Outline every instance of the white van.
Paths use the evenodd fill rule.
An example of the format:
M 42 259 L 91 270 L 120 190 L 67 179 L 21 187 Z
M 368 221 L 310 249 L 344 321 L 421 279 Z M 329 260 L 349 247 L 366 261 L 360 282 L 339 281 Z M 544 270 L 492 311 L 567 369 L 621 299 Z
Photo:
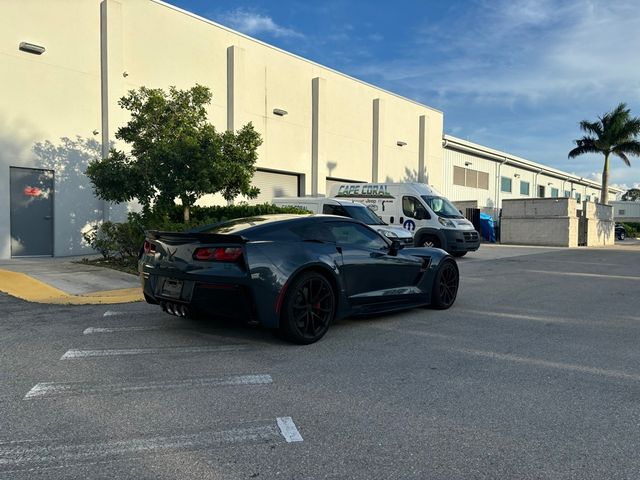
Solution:
M 402 246 L 413 246 L 413 235 L 405 229 L 395 226 L 389 226 L 367 207 L 361 203 L 350 200 L 321 197 L 293 197 L 291 198 L 276 198 L 272 200 L 273 204 L 280 207 L 289 206 L 307 210 L 312 213 L 317 214 L 327 214 L 336 215 L 353 218 L 361 221 L 391 240 L 398 240 Z
M 391 183 L 365 184 L 342 183 L 333 185 L 330 196 L 340 199 L 349 199 L 361 202 L 376 213 L 383 221 L 393 226 L 400 226 L 414 234 L 414 245 L 442 248 L 452 255 L 458 257 L 464 256 L 467 252 L 477 250 L 480 244 L 479 235 L 472 223 L 465 218 L 458 209 L 432 187 L 421 183 Z

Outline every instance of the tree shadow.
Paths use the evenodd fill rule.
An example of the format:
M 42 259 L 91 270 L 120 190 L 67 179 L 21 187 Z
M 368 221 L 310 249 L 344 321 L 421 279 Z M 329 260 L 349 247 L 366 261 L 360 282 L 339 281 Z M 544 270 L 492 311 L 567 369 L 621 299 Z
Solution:
M 54 171 L 55 179 L 54 214 L 54 254 L 58 256 L 79 255 L 94 252 L 83 239 L 82 234 L 103 219 L 105 203 L 95 196 L 91 182 L 85 174 L 88 163 L 93 160 L 101 158 L 101 143 L 94 139 L 77 136 L 75 138 L 61 137 L 59 143 L 55 144 L 48 140 L 34 144 L 32 150 L 35 155 L 35 167 Z M 108 214 L 111 220 L 125 220 L 128 209 L 127 203 L 110 206 Z
M 405 171 L 403 176 L 399 180 L 395 180 L 392 176 L 387 175 L 385 181 L 387 183 L 422 183 L 429 184 L 429 175 L 424 167 L 422 171 L 422 176 L 417 169 L 412 169 L 405 167 Z M 421 177 L 425 180 L 420 180 Z

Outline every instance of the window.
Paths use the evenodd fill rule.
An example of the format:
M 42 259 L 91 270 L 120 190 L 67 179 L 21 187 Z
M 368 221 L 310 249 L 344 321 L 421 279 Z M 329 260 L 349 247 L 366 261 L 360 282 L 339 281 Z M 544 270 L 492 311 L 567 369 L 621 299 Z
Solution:
M 465 186 L 465 169 L 461 167 L 455 166 L 454 165 L 453 177 L 453 181 L 454 185 Z
M 625 209 L 619 209 L 618 211 L 618 215 L 625 215 L 626 213 Z
M 490 189 L 489 188 L 489 174 L 486 172 L 478 172 L 478 188 L 486 190 Z
M 466 169 L 466 180 L 465 182 L 467 187 L 477 188 L 478 184 L 478 171 L 469 169 Z
M 545 186 L 539 185 L 538 188 L 538 197 L 540 198 L 544 198 L 546 195 L 546 190 Z
M 576 192 L 575 195 L 576 200 L 579 202 L 581 202 L 581 198 L 582 198 L 580 193 Z
M 422 197 L 430 208 L 435 213 L 439 216 L 449 218 L 463 218 L 463 217 L 460 211 L 444 197 L 432 196 L 423 195 Z
M 294 227 L 290 230 L 300 237 L 304 241 L 317 241 L 329 243 L 335 243 L 335 239 L 327 227 L 327 224 L 321 223 L 323 224 L 310 224 Z
M 511 193 L 512 191 L 512 179 L 508 177 L 501 177 L 501 191 L 504 192 Z
M 559 195 L 559 190 L 556 188 L 551 188 L 551 197 L 557 198 Z
M 349 216 L 345 210 L 341 205 L 336 205 L 324 204 L 323 207 L 322 213 L 325 214 L 341 216 L 347 217 Z
M 453 175 L 453 181 L 454 185 L 464 186 L 472 188 L 478 188 L 488 190 L 489 188 L 489 175 L 487 172 L 483 172 L 467 168 L 456 166 L 454 166 Z
M 564 197 L 566 198 L 570 198 L 571 196 L 571 192 L 566 190 L 564 192 Z
M 530 192 L 530 183 L 525 181 L 520 181 L 520 194 L 522 195 L 526 195 L 528 196 Z
M 430 218 L 430 216 L 426 209 L 420 201 L 420 200 L 414 197 L 410 196 L 404 196 L 402 200 L 403 213 L 406 216 L 417 219 L 426 219 Z
M 387 249 L 389 245 L 378 233 L 362 225 L 346 222 L 330 222 L 327 224 L 338 245 L 359 248 L 378 250 Z

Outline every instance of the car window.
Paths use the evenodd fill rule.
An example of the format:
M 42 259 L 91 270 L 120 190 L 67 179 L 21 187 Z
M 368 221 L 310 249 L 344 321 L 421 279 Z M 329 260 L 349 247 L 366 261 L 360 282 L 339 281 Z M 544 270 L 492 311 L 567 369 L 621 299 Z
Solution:
M 362 225 L 345 222 L 331 222 L 327 224 L 338 245 L 345 246 L 350 246 L 356 248 L 362 248 L 376 250 L 384 249 L 388 248 L 388 243 L 376 232 Z
M 426 210 L 420 201 L 420 200 L 415 197 L 411 196 L 403 196 L 402 200 L 402 204 L 403 210 L 404 215 L 413 218 L 418 218 L 418 211 L 426 212 Z
M 323 214 L 327 214 L 347 217 L 349 216 L 342 206 L 338 205 L 324 204 L 323 207 Z
M 317 223 L 311 224 L 302 225 L 291 228 L 291 231 L 303 241 L 316 241 L 330 243 L 335 243 L 336 241 L 327 225 L 324 223 Z

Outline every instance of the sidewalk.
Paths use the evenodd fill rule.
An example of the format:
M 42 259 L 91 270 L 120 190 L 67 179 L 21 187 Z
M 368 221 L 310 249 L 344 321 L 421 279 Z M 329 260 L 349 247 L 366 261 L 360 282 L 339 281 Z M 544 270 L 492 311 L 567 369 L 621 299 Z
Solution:
M 78 263 L 83 257 L 28 258 L 0 260 L 0 292 L 31 302 L 53 304 L 105 304 L 134 302 L 144 300 L 138 277 L 111 269 Z

